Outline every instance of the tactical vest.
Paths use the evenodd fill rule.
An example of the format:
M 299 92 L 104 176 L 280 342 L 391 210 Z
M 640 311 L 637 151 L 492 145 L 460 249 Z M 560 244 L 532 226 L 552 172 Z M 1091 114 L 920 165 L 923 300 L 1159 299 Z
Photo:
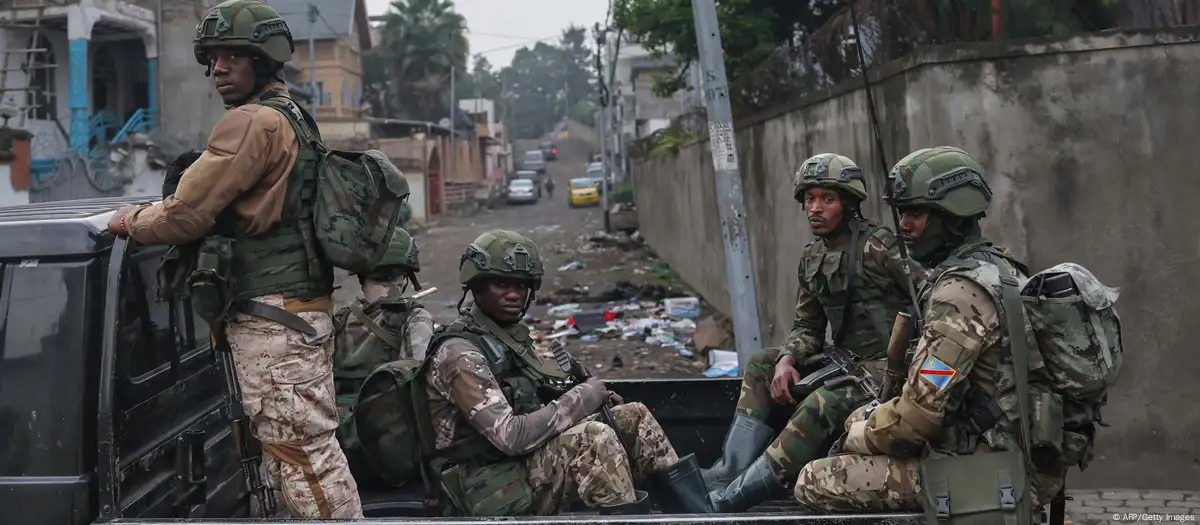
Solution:
M 232 275 L 236 276 L 233 283 L 235 300 L 243 300 L 274 294 L 281 294 L 286 297 L 310 300 L 329 295 L 333 289 L 333 269 L 321 254 L 312 226 L 313 200 L 317 182 L 318 166 L 321 159 L 313 144 L 322 140 L 313 123 L 309 122 L 285 93 L 266 92 L 256 102 L 281 112 L 292 125 L 301 148 L 289 176 L 281 218 L 268 232 L 254 236 L 240 235 L 235 237 L 233 245 Z
M 835 335 L 842 329 L 843 321 L 847 324 L 841 346 L 861 358 L 872 359 L 885 357 L 891 324 L 897 313 L 905 308 L 908 299 L 902 295 L 887 293 L 871 280 L 862 278 L 862 256 L 869 238 L 884 240 L 891 234 L 885 228 L 863 221 L 854 221 L 850 234 L 852 241 L 843 248 L 831 248 L 823 241 L 813 241 L 810 252 L 802 262 L 800 268 L 800 281 L 807 291 L 818 299 Z M 847 294 L 850 272 L 855 272 L 853 289 Z
M 460 437 L 448 447 L 434 453 L 432 467 L 441 477 L 441 487 L 450 504 L 442 508 L 444 516 L 486 517 L 528 515 L 533 509 L 533 495 L 520 459 L 507 456 L 471 427 L 464 424 L 459 426 Z M 500 383 L 503 394 L 517 415 L 527 414 L 542 408 L 548 399 L 555 399 L 566 390 L 567 375 L 557 368 L 537 358 L 527 336 L 515 338 L 481 313 L 474 312 L 464 315 L 435 335 L 429 347 L 430 361 L 443 342 L 451 338 L 464 338 L 484 354 L 494 375 Z
M 512 407 L 515 415 L 529 414 L 543 408 L 548 401 L 555 399 L 569 388 L 567 375 L 557 368 L 537 358 L 528 335 L 518 339 L 507 333 L 482 313 L 474 312 L 461 316 L 434 336 L 429 347 L 430 358 L 447 339 L 458 338 L 468 341 L 485 355 L 506 399 Z M 446 463 L 484 465 L 501 461 L 508 457 L 468 425 L 459 425 L 460 430 L 464 435 L 446 448 L 435 454 Z
M 996 397 L 990 396 L 979 386 L 968 380 L 954 385 L 948 394 L 945 410 L 946 416 L 941 433 L 929 443 L 934 450 L 961 455 L 974 453 L 981 439 L 991 448 L 998 451 L 1019 449 L 1019 436 L 1013 431 L 1017 428 L 1013 422 L 1021 421 L 1014 379 L 1015 375 L 1008 333 L 1006 329 L 997 347 L 986 351 L 1002 353 L 997 372 Z M 961 246 L 931 272 L 920 293 L 920 301 L 923 306 L 928 304 L 929 297 L 937 282 L 951 276 L 966 278 L 987 290 L 998 310 L 1001 322 L 1006 324 L 1006 310 L 1001 295 L 1001 274 L 1023 280 L 1028 274 L 1028 269 L 982 239 L 976 239 Z M 1047 385 L 1037 379 L 1037 374 L 1029 374 L 1030 395 L 1049 391 Z M 1023 327 L 1014 330 L 1019 334 L 1026 334 Z M 1029 346 L 1030 351 L 1036 354 L 1036 346 Z M 1036 355 L 1030 355 L 1031 364 L 1037 359 Z

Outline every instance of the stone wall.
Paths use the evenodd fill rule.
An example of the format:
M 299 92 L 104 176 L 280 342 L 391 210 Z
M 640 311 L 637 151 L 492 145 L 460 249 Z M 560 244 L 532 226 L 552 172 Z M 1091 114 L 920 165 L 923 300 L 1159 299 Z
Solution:
M 1084 474 L 1072 473 L 1071 486 L 1193 489 L 1200 475 L 1200 414 L 1188 400 L 1200 399 L 1200 363 L 1192 346 L 1200 337 L 1200 296 L 1189 293 L 1200 285 L 1200 236 L 1195 235 L 1189 213 L 1200 204 L 1200 186 L 1193 179 L 1200 154 L 1192 139 L 1200 111 L 1200 27 L 1166 31 L 1109 33 L 1056 40 L 1035 40 L 928 49 L 875 70 L 873 90 L 889 163 L 918 148 L 952 144 L 973 153 L 987 169 L 995 196 L 984 231 L 1039 269 L 1067 260 L 1086 265 L 1108 284 L 1120 287 L 1126 357 L 1122 378 L 1104 414 L 1111 427 L 1101 429 L 1097 460 Z M 798 101 L 788 107 L 739 121 L 737 136 L 764 339 L 777 345 L 789 331 L 800 255 L 811 238 L 801 206 L 792 199 L 791 175 L 802 160 L 818 152 L 838 152 L 852 157 L 871 174 L 870 189 L 876 192 L 882 183 L 880 160 L 876 157 L 861 79 Z M 677 154 L 647 159 L 636 165 L 634 177 L 642 233 L 665 260 L 717 307 L 727 312 L 729 303 L 710 154 L 706 140 L 683 147 Z M 880 199 L 866 203 L 866 214 L 890 224 Z

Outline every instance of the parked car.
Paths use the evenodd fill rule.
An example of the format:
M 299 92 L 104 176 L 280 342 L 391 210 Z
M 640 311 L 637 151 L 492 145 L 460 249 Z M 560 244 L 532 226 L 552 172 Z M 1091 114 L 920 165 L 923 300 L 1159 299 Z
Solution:
M 531 151 L 526 151 L 523 158 L 522 167 L 523 170 L 530 170 L 542 174 L 546 172 L 546 163 L 544 153 L 540 150 L 533 150 Z
M 584 177 L 586 178 L 576 178 L 570 180 L 569 204 L 572 208 L 585 206 L 598 205 L 600 201 L 599 194 L 593 179 Z
M 543 153 L 545 160 L 550 161 L 557 161 L 557 148 L 555 144 L 550 141 L 546 141 L 541 144 L 540 149 Z
M 521 170 L 518 171 L 510 177 L 509 182 L 515 180 L 524 179 L 533 181 L 535 187 L 539 198 L 542 196 L 542 187 L 546 178 L 546 176 L 538 174 L 536 171 L 528 170 Z
M 508 204 L 519 203 L 536 203 L 540 198 L 540 189 L 533 180 L 527 179 L 514 179 L 509 185 L 506 200 Z
M 590 180 L 598 192 L 602 193 L 604 190 L 602 184 L 604 177 L 604 169 L 602 165 L 598 163 L 594 163 L 587 168 L 586 178 Z

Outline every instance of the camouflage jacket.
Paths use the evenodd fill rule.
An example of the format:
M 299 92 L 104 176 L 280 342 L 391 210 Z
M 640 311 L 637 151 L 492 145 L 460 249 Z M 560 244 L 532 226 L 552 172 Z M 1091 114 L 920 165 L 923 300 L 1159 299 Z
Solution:
M 521 345 L 520 349 L 507 348 L 506 365 L 491 360 L 485 351 L 466 337 L 450 337 L 430 348 L 430 364 L 427 374 L 427 389 L 435 437 L 435 449 L 441 451 L 479 435 L 506 456 L 525 455 L 539 448 L 543 443 L 581 421 L 599 408 L 603 401 L 602 394 L 589 385 L 582 384 L 569 389 L 555 400 L 545 404 L 513 403 L 519 398 L 530 398 L 529 392 L 515 392 L 511 385 L 520 384 L 521 366 L 512 365 L 520 358 L 536 360 L 527 329 L 519 324 L 504 329 L 508 337 L 497 337 L 498 342 L 510 338 Z M 485 315 L 476 310 L 459 317 L 457 321 L 481 327 L 476 317 Z
M 798 361 L 823 351 L 827 324 L 836 335 L 844 319 L 848 324 L 842 346 L 862 358 L 880 358 L 884 356 L 891 327 L 897 312 L 910 303 L 903 261 L 900 257 L 896 236 L 886 227 L 860 221 L 858 247 L 850 247 L 851 233 L 845 233 L 833 238 L 820 238 L 805 246 L 803 259 L 799 267 L 799 284 L 792 329 L 784 343 L 782 355 L 790 355 Z M 856 272 L 852 295 L 847 297 L 848 278 L 851 271 Z M 913 278 L 920 279 L 921 269 L 913 263 Z M 851 249 L 858 251 L 852 258 Z M 848 315 L 842 312 L 849 307 Z
M 1016 396 L 1012 357 L 1004 320 L 1004 309 L 1001 297 L 1000 276 L 1004 274 L 1023 279 L 1025 270 L 1004 248 L 993 248 L 987 239 L 977 238 L 968 240 L 943 263 L 930 272 L 920 294 L 924 313 L 924 332 L 919 339 L 901 395 L 881 405 L 868 416 L 865 432 L 865 442 L 872 453 L 911 458 L 926 446 L 938 451 L 956 454 L 970 454 L 980 449 L 1011 450 L 1019 447 L 1017 436 L 1011 430 L 1021 421 Z M 976 403 L 993 403 L 999 417 L 990 428 L 981 434 L 972 424 L 971 410 Z M 1040 354 L 1031 350 L 1029 357 L 1029 386 L 1031 392 L 1046 391 L 1047 383 Z M 1040 502 L 1056 491 L 1060 476 L 1036 474 L 1033 481 Z

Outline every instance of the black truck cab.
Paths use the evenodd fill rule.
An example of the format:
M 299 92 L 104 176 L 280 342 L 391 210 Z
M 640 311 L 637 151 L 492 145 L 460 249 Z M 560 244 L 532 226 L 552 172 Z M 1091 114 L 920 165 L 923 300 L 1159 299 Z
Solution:
M 159 261 L 166 246 L 141 246 L 107 233 L 107 219 L 115 209 L 136 200 L 107 198 L 44 203 L 0 208 L 0 319 L 3 323 L 0 350 L 0 506 L 5 512 L 4 522 L 84 525 L 113 517 L 226 517 L 246 514 L 240 470 L 221 407 L 223 387 L 210 347 L 206 325 L 194 316 L 188 303 L 160 298 L 156 286 Z M 186 504 L 203 498 L 201 505 Z
M 101 522 L 149 524 L 166 523 L 226 523 L 249 516 L 250 501 L 223 406 L 223 381 L 211 350 L 206 324 L 195 316 L 187 300 L 160 296 L 156 277 L 165 246 L 147 246 L 107 233 L 107 222 L 113 211 L 135 199 L 108 198 L 44 203 L 0 208 L 0 509 L 4 509 L 0 523 L 82 525 Z M 368 522 L 383 524 L 541 523 L 644 523 L 843 524 L 874 523 L 914 525 L 923 521 L 915 514 L 814 516 L 801 511 L 789 497 L 736 515 L 662 515 L 605 517 L 587 513 L 545 517 L 458 520 L 424 517 L 424 499 L 419 487 L 397 490 L 359 484 Z M 615 380 L 609 385 L 628 399 L 646 403 L 682 456 L 694 451 L 705 465 L 716 460 L 740 389 L 739 379 Z M 253 523 L 288 523 L 274 518 Z

